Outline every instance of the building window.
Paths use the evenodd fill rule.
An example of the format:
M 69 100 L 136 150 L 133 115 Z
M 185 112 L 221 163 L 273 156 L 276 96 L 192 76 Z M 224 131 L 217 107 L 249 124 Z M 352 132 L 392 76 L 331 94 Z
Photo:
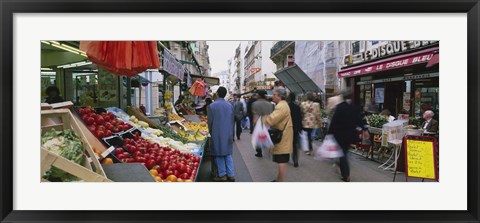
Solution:
M 352 55 L 355 55 L 360 53 L 360 41 L 354 41 L 352 44 Z

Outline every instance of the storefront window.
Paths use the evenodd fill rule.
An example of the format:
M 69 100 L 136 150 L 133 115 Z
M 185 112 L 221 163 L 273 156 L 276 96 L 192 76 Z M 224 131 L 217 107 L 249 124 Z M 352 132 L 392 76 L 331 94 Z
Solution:
M 47 99 L 46 90 L 49 86 L 52 86 L 56 84 L 56 72 L 41 72 L 41 102 L 43 102 Z
M 439 110 L 439 99 L 438 97 L 439 87 L 417 87 L 415 93 L 415 113 L 416 117 L 422 117 L 424 111 L 428 110 L 432 110 L 436 115 L 437 117 Z
M 97 75 L 96 73 L 73 73 L 72 75 L 74 84 L 73 87 L 73 92 L 71 100 L 75 105 L 82 106 L 94 106 L 96 101 L 97 101 L 97 97 L 96 90 L 98 86 Z
M 66 84 L 72 87 L 66 99 L 72 101 L 76 106 L 109 107 L 119 107 L 119 90 L 118 77 L 100 69 L 96 72 L 71 72 L 71 83 Z

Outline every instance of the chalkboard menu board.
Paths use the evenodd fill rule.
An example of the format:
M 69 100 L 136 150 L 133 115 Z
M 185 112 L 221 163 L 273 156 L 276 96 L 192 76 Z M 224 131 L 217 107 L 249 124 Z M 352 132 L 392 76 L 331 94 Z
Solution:
M 438 166 L 437 157 L 436 139 L 432 137 L 407 135 L 404 140 L 405 150 L 405 173 L 407 177 L 413 177 L 418 178 L 438 180 Z

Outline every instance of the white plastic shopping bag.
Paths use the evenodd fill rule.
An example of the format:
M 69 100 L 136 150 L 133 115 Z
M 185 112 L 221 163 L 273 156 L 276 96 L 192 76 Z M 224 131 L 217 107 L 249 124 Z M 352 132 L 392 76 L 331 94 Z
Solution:
M 274 145 L 272 141 L 268 132 L 268 128 L 263 124 L 261 119 L 260 117 L 255 125 L 255 126 L 254 130 L 252 134 L 252 145 L 254 149 L 261 149 L 264 155 L 268 155 L 270 149 L 274 147 Z
M 301 149 L 305 152 L 309 151 L 309 149 L 308 136 L 306 131 L 302 130 L 299 135 L 299 140 Z
M 315 151 L 314 159 L 316 160 L 320 160 L 332 158 L 339 158 L 344 156 L 343 151 L 336 141 L 333 135 L 329 134 L 330 135 L 326 135 L 322 145 L 316 148 Z

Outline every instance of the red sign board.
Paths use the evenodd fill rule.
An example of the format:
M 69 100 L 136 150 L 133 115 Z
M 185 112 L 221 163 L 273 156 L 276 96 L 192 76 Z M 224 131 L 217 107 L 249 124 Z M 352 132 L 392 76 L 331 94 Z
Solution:
M 439 53 L 437 48 L 431 49 L 426 51 L 422 51 L 415 53 L 410 54 L 403 56 L 399 56 L 378 61 L 356 67 L 346 69 L 339 72 L 338 75 L 339 78 L 343 78 L 364 75 L 376 72 L 384 71 L 417 64 L 426 63 L 430 61 L 434 56 L 434 55 Z

